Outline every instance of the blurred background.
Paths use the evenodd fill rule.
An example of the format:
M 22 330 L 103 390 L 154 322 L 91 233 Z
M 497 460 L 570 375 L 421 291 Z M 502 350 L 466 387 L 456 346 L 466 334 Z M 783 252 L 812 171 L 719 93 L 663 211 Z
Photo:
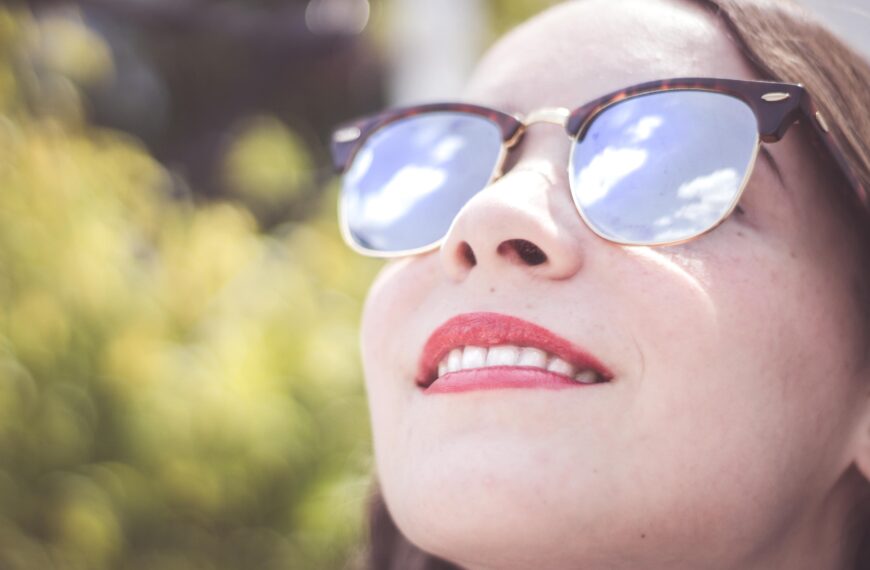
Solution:
M 372 467 L 370 432 L 357 347 L 357 323 L 365 290 L 381 264 L 352 254 L 341 243 L 334 219 L 337 183 L 328 162 L 329 131 L 337 122 L 396 103 L 454 98 L 480 53 L 503 31 L 554 2 L 546 0 L 61 0 L 0 5 L 0 569 L 323 570 L 357 568 Z M 869 2 L 820 2 L 810 2 L 852 44 L 870 54 Z

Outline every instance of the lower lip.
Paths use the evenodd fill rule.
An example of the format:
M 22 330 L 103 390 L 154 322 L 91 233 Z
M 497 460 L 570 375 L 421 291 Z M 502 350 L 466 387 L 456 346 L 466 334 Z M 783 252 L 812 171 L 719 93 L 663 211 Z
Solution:
M 562 376 L 542 369 L 504 366 L 505 367 L 491 367 L 467 370 L 449 373 L 439 378 L 432 384 L 423 390 L 424 394 L 449 393 L 462 392 L 478 390 L 529 388 L 546 389 L 554 390 L 594 386 L 596 384 L 585 384 L 574 381 Z

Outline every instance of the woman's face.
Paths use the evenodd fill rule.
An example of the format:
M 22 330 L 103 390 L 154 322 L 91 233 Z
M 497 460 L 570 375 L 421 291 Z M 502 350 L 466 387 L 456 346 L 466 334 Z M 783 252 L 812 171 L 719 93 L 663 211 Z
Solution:
M 389 508 L 400 529 L 421 548 L 469 568 L 619 568 L 804 567 L 789 559 L 801 547 L 800 562 L 819 569 L 812 556 L 827 556 L 844 532 L 845 510 L 856 487 L 851 466 L 864 413 L 866 372 L 859 372 L 862 336 L 850 279 L 851 252 L 843 246 L 829 187 L 837 180 L 818 158 L 809 129 L 798 125 L 759 158 L 737 213 L 702 238 L 669 247 L 625 247 L 601 240 L 585 226 L 572 203 L 566 174 L 569 141 L 560 127 L 536 123 L 512 152 L 505 176 L 474 197 L 460 213 L 440 250 L 388 263 L 371 290 L 363 317 L 362 348 L 379 480 Z M 467 88 L 466 100 L 521 114 L 547 105 L 574 108 L 600 95 L 647 80 L 694 76 L 758 79 L 717 20 L 693 4 L 658 0 L 592 1 L 563 4 L 513 32 L 487 55 Z M 453 316 L 480 312 L 499 313 L 532 322 L 585 349 L 614 373 L 611 382 L 569 390 L 508 389 L 426 394 L 415 383 L 418 360 L 432 331 Z M 547 257 L 543 264 L 529 264 L 510 244 L 519 239 L 534 243 Z

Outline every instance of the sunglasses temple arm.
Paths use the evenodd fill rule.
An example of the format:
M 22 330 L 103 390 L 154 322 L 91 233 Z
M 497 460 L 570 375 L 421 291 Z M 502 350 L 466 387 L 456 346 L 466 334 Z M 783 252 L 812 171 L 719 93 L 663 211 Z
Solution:
M 855 192 L 861 205 L 870 213 L 870 195 L 867 188 L 862 184 L 857 174 L 846 158 L 845 153 L 833 134 L 827 122 L 808 94 L 804 92 L 800 102 L 801 109 L 820 136 L 828 151 L 847 178 Z

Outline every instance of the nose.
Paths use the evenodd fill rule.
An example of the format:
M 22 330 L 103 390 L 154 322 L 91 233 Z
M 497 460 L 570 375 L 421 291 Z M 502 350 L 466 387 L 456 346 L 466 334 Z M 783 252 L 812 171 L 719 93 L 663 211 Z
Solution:
M 498 268 L 533 272 L 536 276 L 557 280 L 568 279 L 575 275 L 584 264 L 584 243 L 574 229 L 582 224 L 567 189 L 567 182 L 560 180 L 548 165 L 544 164 L 525 166 L 518 165 L 502 178 L 473 197 L 458 214 L 441 247 L 440 260 L 445 272 L 453 281 L 461 281 L 473 271 L 485 271 Z

